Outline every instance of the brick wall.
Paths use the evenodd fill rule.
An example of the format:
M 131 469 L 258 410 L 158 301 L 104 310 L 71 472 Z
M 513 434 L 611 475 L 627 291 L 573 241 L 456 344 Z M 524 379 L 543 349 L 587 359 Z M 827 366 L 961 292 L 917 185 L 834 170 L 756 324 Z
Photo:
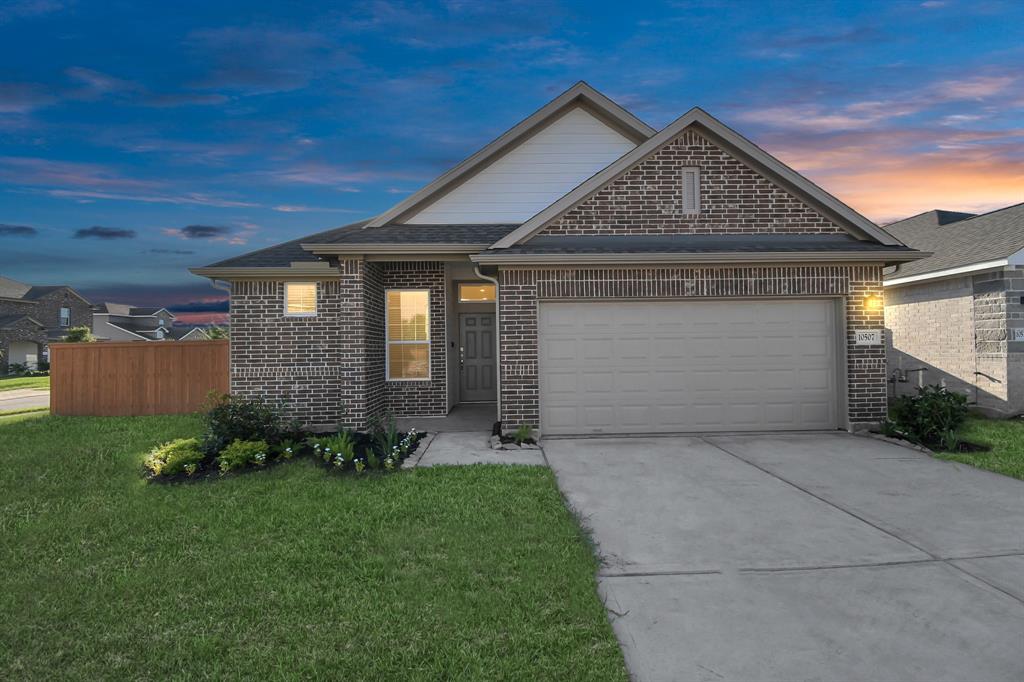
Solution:
M 446 331 L 446 295 L 444 265 L 440 262 L 383 262 L 383 284 L 386 289 L 427 289 L 430 293 L 430 334 L 432 342 L 430 352 L 430 381 L 391 381 L 385 383 L 385 403 L 387 411 L 396 416 L 444 416 L 447 412 L 447 355 L 445 347 Z
M 65 307 L 70 308 L 70 327 L 85 326 L 92 328 L 93 314 L 91 305 L 65 289 L 59 289 L 37 299 L 37 305 L 30 315 L 49 329 L 54 330 L 60 329 L 60 308 Z
M 843 230 L 795 197 L 766 179 L 692 129 L 688 129 L 647 158 L 558 219 L 539 233 L 547 235 L 784 233 L 835 233 Z M 682 172 L 684 167 L 700 167 L 700 213 L 695 216 L 682 211 Z
M 1024 342 L 1009 341 L 1012 327 L 1024 327 L 1024 306 L 1020 303 L 1024 290 L 1024 270 L 1010 268 L 989 273 L 887 289 L 886 294 L 886 326 L 890 336 L 889 359 L 891 367 L 924 372 L 907 372 L 907 383 L 896 383 L 893 390 L 897 394 L 913 393 L 919 385 L 940 384 L 964 393 L 983 411 L 994 416 L 1017 414 L 1024 411 Z
M 316 317 L 289 317 L 284 315 L 284 281 L 235 281 L 231 288 L 231 392 L 238 395 L 259 396 L 285 404 L 288 412 L 309 424 L 365 427 L 370 417 L 389 411 L 396 416 L 444 415 L 447 411 L 446 395 L 444 267 L 442 263 L 379 263 L 345 259 L 338 265 L 338 278 L 318 282 Z M 386 288 L 425 288 L 431 291 L 431 380 L 422 382 L 385 382 L 384 305 Z
M 712 297 L 840 296 L 846 299 L 848 410 L 849 425 L 855 427 L 880 421 L 886 412 L 885 346 L 855 346 L 854 331 L 861 329 L 882 329 L 882 309 L 868 310 L 863 302 L 868 295 L 881 296 L 881 268 L 877 266 L 818 266 L 682 267 L 642 268 L 544 268 L 512 267 L 500 269 L 502 420 L 509 425 L 539 424 L 538 344 L 537 307 L 539 299 L 577 298 L 638 299 L 690 299 Z
M 39 360 L 43 360 L 42 349 L 47 343 L 47 336 L 46 331 L 24 319 L 12 324 L 8 329 L 0 329 L 0 375 L 7 374 L 10 357 L 10 343 L 16 341 L 30 341 L 35 343 L 39 346 L 37 356 Z

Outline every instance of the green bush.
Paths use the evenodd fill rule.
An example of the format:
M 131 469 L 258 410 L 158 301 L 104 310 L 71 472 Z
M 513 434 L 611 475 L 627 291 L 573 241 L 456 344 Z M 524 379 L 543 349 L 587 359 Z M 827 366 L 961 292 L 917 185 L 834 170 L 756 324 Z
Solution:
M 965 395 L 948 391 L 945 387 L 936 385 L 918 388 L 917 396 L 900 396 L 891 401 L 890 416 L 891 424 L 885 427 L 885 431 L 893 431 L 915 442 L 929 447 L 940 446 L 950 450 L 957 446 L 956 432 L 968 416 L 967 399 Z
M 85 342 L 92 343 L 98 341 L 92 333 L 91 329 L 87 326 L 69 327 L 62 340 L 66 342 Z
M 199 440 L 194 438 L 178 439 L 154 448 L 147 457 L 144 464 L 153 475 L 173 475 L 184 472 L 191 476 L 200 467 L 206 458 L 204 454 L 199 448 Z
M 221 452 L 218 458 L 220 471 L 224 473 L 252 465 L 261 466 L 267 462 L 270 453 L 270 449 L 266 441 L 260 440 L 246 441 L 236 439 Z
M 315 456 L 319 456 L 324 461 L 342 469 L 354 466 L 356 441 L 352 432 L 346 430 L 335 436 L 331 436 L 307 439 L 307 443 L 312 449 Z
M 299 440 L 302 436 L 299 421 L 284 417 L 281 408 L 258 398 L 246 398 L 228 395 L 211 394 L 207 403 L 205 416 L 206 432 L 201 441 L 201 449 L 211 458 L 216 456 L 236 440 L 247 441 L 263 441 L 275 447 L 285 440 Z

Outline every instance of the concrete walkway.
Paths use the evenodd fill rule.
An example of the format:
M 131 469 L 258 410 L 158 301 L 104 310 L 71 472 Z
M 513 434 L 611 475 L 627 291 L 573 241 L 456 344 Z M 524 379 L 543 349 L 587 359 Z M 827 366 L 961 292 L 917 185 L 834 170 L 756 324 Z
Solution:
M 49 407 L 50 393 L 48 390 L 33 389 L 16 389 L 7 391 L 0 391 L 0 412 L 30 408 L 45 407 Z
M 1024 482 L 946 462 L 894 445 L 844 433 L 676 438 L 545 440 L 546 454 L 565 496 L 592 530 L 605 561 L 598 583 L 635 680 L 1022 680 L 1024 674 Z
M 442 465 L 503 464 L 546 465 L 542 450 L 494 450 L 489 448 L 487 443 L 490 432 L 476 432 L 444 432 L 436 434 L 423 452 L 416 466 L 423 467 Z

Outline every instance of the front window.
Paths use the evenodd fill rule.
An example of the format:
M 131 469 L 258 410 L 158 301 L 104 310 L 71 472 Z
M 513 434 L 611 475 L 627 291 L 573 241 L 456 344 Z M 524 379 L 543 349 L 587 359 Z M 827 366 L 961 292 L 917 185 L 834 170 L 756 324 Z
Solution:
M 496 286 L 493 284 L 473 283 L 459 283 L 459 302 L 495 302 Z
M 287 282 L 285 286 L 285 314 L 289 316 L 316 316 L 316 308 L 317 286 L 315 282 Z
M 60 327 L 70 327 L 70 315 L 71 313 L 70 308 L 62 307 L 60 310 Z
M 387 348 L 386 367 L 388 380 L 428 380 L 430 367 L 429 292 L 425 290 L 387 290 L 386 295 L 386 320 Z

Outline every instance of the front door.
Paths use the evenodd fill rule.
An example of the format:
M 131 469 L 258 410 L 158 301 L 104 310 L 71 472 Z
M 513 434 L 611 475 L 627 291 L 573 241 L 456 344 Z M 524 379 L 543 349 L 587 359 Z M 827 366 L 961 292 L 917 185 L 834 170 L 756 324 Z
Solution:
M 495 313 L 461 313 L 460 318 L 460 401 L 466 402 L 496 401 L 496 358 Z

